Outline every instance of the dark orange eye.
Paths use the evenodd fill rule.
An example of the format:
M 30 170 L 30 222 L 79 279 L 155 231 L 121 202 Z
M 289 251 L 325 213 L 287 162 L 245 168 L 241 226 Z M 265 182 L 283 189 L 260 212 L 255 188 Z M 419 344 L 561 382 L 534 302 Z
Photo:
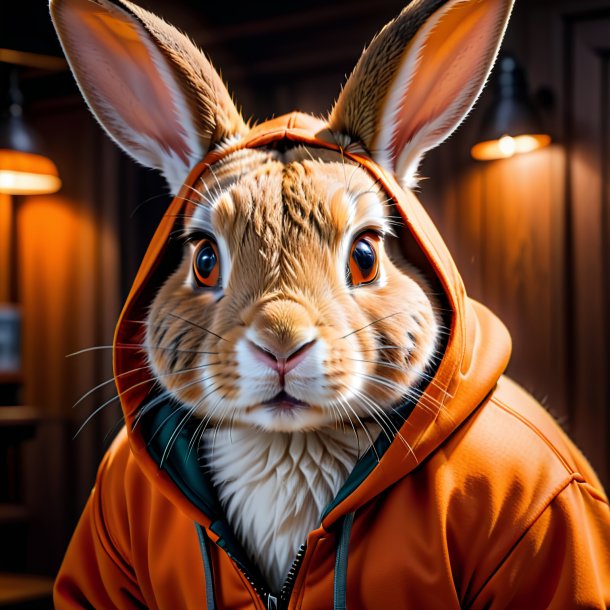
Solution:
M 205 238 L 200 241 L 195 250 L 193 261 L 193 270 L 196 281 L 199 286 L 206 287 L 214 287 L 218 285 L 220 276 L 220 260 L 216 243 L 209 238 Z
M 369 231 L 359 235 L 354 241 L 351 248 L 349 267 L 352 286 L 358 286 L 370 283 L 377 279 L 379 271 L 379 244 L 382 238 L 379 234 Z

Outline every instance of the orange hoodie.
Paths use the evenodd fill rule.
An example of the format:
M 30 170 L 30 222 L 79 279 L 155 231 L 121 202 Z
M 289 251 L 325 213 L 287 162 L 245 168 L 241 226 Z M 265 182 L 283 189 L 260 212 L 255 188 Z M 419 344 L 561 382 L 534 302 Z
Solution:
M 164 263 L 173 255 L 170 237 L 176 217 L 189 211 L 188 186 L 174 199 L 149 248 L 117 326 L 114 355 L 115 374 L 127 425 L 105 456 L 95 486 L 70 545 L 55 585 L 56 608 L 263 609 L 267 608 L 376 610 L 385 609 L 610 608 L 610 510 L 603 489 L 585 458 L 535 400 L 502 375 L 510 354 L 510 338 L 504 326 L 486 308 L 466 297 L 462 281 L 443 242 L 420 203 L 367 157 L 342 152 L 371 173 L 393 198 L 409 232 L 444 291 L 451 314 L 450 336 L 433 380 L 416 403 L 402 407 L 408 417 L 399 432 L 414 450 L 407 454 L 401 442 L 388 442 L 383 435 L 376 442 L 379 463 L 370 450 L 360 461 L 324 515 L 318 528 L 310 533 L 282 595 L 269 595 L 254 567 L 249 564 L 227 524 L 212 487 L 187 446 L 190 436 L 185 428 L 169 457 L 160 465 L 160 453 L 171 434 L 171 407 L 159 401 L 136 422 L 135 415 L 150 398 L 144 350 L 130 349 L 142 342 L 141 328 L 128 322 L 141 319 L 164 276 Z M 255 148 L 282 141 L 340 150 L 324 139 L 324 123 L 296 113 L 260 125 L 230 150 L 212 153 L 192 171 L 186 185 L 192 185 L 217 159 L 239 148 Z M 140 370 L 126 381 L 125 371 Z

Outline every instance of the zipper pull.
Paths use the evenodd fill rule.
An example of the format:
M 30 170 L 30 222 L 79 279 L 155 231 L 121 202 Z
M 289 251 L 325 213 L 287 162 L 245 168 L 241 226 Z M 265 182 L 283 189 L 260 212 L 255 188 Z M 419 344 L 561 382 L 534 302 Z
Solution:
M 268 594 L 267 599 L 267 610 L 277 610 L 278 608 L 278 602 L 277 597 L 274 596 L 270 594 Z

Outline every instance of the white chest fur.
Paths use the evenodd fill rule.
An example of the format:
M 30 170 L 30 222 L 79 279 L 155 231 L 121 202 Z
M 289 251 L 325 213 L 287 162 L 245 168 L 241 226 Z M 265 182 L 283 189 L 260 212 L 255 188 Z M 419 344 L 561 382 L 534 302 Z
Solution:
M 209 469 L 230 523 L 250 557 L 259 567 L 274 591 L 278 592 L 301 544 L 305 543 L 306 535 L 319 524 L 322 511 L 335 496 L 351 471 L 359 457 L 370 444 L 366 435 L 360 432 L 358 439 L 352 429 L 348 431 L 335 430 L 291 433 L 267 432 L 251 429 L 235 429 L 230 432 L 223 430 L 206 432 L 202 446 L 204 462 Z

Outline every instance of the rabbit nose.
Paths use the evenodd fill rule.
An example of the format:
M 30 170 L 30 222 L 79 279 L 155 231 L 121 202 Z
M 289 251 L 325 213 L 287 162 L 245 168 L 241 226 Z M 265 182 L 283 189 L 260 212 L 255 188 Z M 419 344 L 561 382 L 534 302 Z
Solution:
M 282 386 L 284 381 L 284 376 L 298 365 L 304 358 L 309 350 L 313 347 L 317 340 L 313 339 L 300 344 L 287 353 L 271 349 L 269 347 L 261 345 L 249 340 L 248 343 L 256 359 L 264 363 L 279 373 Z
M 251 320 L 247 320 L 249 328 L 246 333 L 246 337 L 248 349 L 254 358 L 279 374 L 281 384 L 284 385 L 284 377 L 302 361 L 316 343 L 317 331 L 313 323 L 312 314 L 303 304 L 288 298 L 275 298 L 259 304 L 253 311 L 253 316 Z

